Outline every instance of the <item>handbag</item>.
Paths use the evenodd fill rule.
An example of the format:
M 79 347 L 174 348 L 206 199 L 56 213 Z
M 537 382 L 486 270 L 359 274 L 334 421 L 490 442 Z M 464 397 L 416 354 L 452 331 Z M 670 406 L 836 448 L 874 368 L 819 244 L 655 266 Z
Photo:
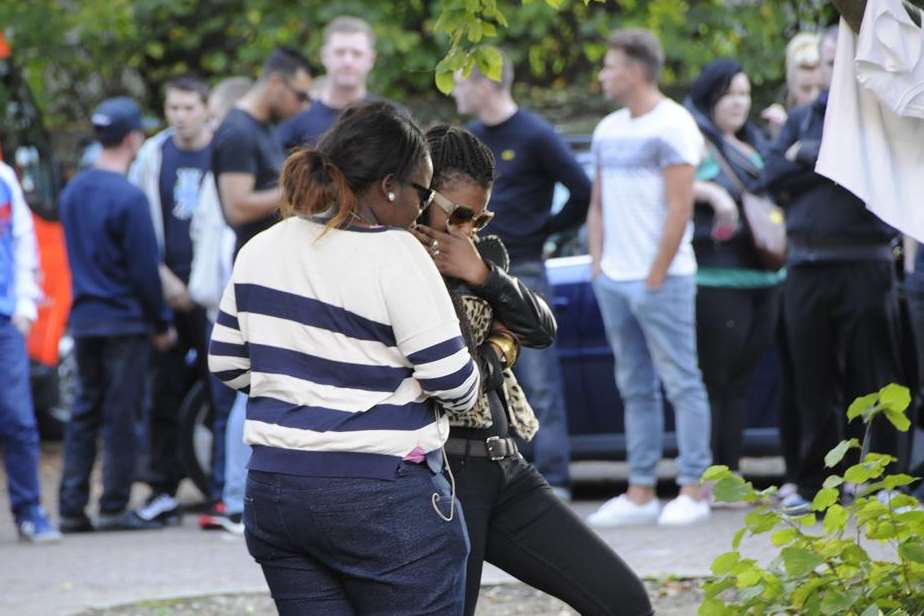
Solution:
M 725 175 L 734 183 L 741 193 L 743 215 L 752 237 L 753 244 L 759 260 L 764 269 L 771 271 L 777 271 L 785 265 L 787 252 L 787 241 L 784 211 L 767 197 L 750 192 L 734 171 L 724 156 L 713 144 L 709 143 L 708 148 Z

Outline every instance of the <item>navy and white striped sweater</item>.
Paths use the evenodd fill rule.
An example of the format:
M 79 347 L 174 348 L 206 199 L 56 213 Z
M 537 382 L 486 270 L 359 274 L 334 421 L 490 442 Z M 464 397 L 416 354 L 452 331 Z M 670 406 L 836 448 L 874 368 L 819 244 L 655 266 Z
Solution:
M 435 415 L 432 397 L 448 412 L 464 412 L 475 405 L 480 387 L 478 370 L 465 345 L 453 306 L 443 281 L 425 250 L 411 234 L 401 229 L 353 227 L 322 234 L 323 225 L 301 218 L 290 218 L 253 238 L 238 254 L 231 282 L 224 293 L 209 349 L 210 370 L 225 383 L 249 395 L 244 439 L 254 447 L 250 469 L 310 476 L 394 479 L 397 466 L 405 457 L 438 449 L 449 435 L 448 419 Z

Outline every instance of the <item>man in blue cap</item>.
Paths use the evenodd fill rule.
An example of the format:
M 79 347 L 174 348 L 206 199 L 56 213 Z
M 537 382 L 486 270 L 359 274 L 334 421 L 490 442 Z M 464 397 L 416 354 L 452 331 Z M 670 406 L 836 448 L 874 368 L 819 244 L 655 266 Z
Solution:
M 92 123 L 102 151 L 94 166 L 78 174 L 67 186 L 59 201 L 72 277 L 73 301 L 69 325 L 74 338 L 80 388 L 65 435 L 64 465 L 59 496 L 60 527 L 63 532 L 82 532 L 95 530 L 138 530 L 163 527 L 163 522 L 144 520 L 128 507 L 137 454 L 135 423 L 140 414 L 151 343 L 159 350 L 170 349 L 177 339 L 164 299 L 158 270 L 160 258 L 147 200 L 143 192 L 124 177 L 144 139 L 140 109 L 132 99 L 121 97 L 105 100 L 92 115 Z M 103 491 L 95 527 L 84 511 L 89 499 L 89 481 L 96 455 L 96 443 L 101 430 L 104 441 Z
M 3 451 L 10 501 L 20 539 L 37 544 L 60 540 L 60 534 L 50 522 L 41 505 L 38 471 L 39 453 L 39 439 L 29 383 L 29 362 L 24 339 L 37 315 L 37 301 L 42 295 L 37 281 L 38 257 L 31 214 L 14 170 L 0 161 L 0 369 L 4 382 L 0 390 L 0 447 Z

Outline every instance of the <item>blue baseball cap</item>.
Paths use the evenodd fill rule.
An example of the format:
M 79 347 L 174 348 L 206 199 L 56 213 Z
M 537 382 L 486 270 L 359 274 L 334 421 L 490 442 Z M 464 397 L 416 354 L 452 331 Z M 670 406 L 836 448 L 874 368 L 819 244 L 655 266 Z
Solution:
M 118 143 L 133 131 L 143 131 L 143 126 L 141 110 L 135 101 L 127 97 L 118 97 L 105 100 L 95 110 L 91 118 L 95 133 L 98 139 L 105 144 L 110 143 Z

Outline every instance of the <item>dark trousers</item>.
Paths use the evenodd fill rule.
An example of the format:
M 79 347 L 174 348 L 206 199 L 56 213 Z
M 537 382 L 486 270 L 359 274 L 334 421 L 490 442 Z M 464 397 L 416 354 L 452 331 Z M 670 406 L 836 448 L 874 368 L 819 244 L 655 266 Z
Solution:
M 150 470 L 148 480 L 154 491 L 174 495 L 186 473 L 179 455 L 179 411 L 191 380 L 190 367 L 186 360 L 191 350 L 196 352 L 196 363 L 192 370 L 202 382 L 208 384 L 210 375 L 207 366 L 207 320 L 201 307 L 187 312 L 176 312 L 174 318 L 178 341 L 175 347 L 165 352 L 154 352 L 152 359 L 153 374 L 152 385 L 152 400 L 148 427 L 150 460 L 149 464 Z M 211 397 L 210 388 L 205 386 Z
M 726 465 L 737 471 L 742 450 L 743 434 L 748 414 L 750 386 L 756 368 L 773 341 L 779 316 L 780 293 L 777 287 L 754 289 L 736 289 L 699 286 L 697 293 L 697 340 L 700 366 L 709 398 L 711 413 L 711 443 L 714 464 Z
M 571 456 L 567 417 L 561 369 L 555 344 L 545 349 L 522 348 L 514 371 L 517 378 L 539 421 L 540 429 L 530 443 L 519 441 L 522 450 L 552 486 L 567 487 L 570 483 L 569 465 Z M 544 262 L 540 260 L 511 263 L 511 273 L 518 278 L 532 291 L 542 296 L 551 304 L 552 300 L 552 290 L 546 275 Z
M 779 417 L 780 443 L 785 466 L 784 482 L 793 484 L 797 483 L 800 458 L 801 442 L 801 433 L 800 428 L 801 420 L 795 400 L 795 393 L 792 352 L 789 345 L 788 329 L 785 317 L 785 311 L 781 307 L 776 337 L 780 371 L 779 396 Z M 785 283 L 781 289 L 781 298 L 785 293 Z M 785 303 L 785 298 L 782 298 L 781 306 Z
M 566 602 L 584 616 L 605 615 L 638 616 L 652 614 L 652 608 L 643 584 L 622 559 L 573 512 L 554 495 L 549 485 L 532 465 L 519 458 L 509 458 L 496 462 L 483 458 L 450 456 L 449 462 L 455 477 L 457 492 L 465 513 L 471 546 L 467 572 L 465 615 L 470 616 L 475 612 L 484 560 L 499 567 L 529 585 Z
M 14 516 L 18 520 L 40 504 L 40 495 L 38 473 L 39 449 L 39 437 L 35 420 L 29 377 L 29 361 L 23 336 L 6 315 L 0 315 L 0 372 L 3 376 L 3 384 L 0 388 L 0 449 L 3 455 L 11 506 Z
M 797 483 L 802 496 L 811 500 L 831 470 L 824 467 L 824 455 L 842 439 L 849 437 L 863 438 L 864 426 L 858 419 L 847 425 L 846 408 L 857 397 L 876 392 L 888 383 L 900 381 L 901 369 L 899 350 L 900 324 L 896 279 L 892 262 L 870 261 L 797 265 L 790 268 L 784 298 L 788 337 L 793 361 L 796 405 L 801 418 L 801 449 Z M 874 422 L 871 437 L 871 451 L 895 455 L 899 453 L 899 434 L 888 421 L 880 417 Z M 857 461 L 854 451 L 850 463 Z
M 103 491 L 100 501 L 100 512 L 108 514 L 122 512 L 128 505 L 137 456 L 136 423 L 141 414 L 150 344 L 147 334 L 106 337 L 78 337 L 74 340 L 79 382 L 79 390 L 65 434 L 64 459 L 60 492 L 60 515 L 68 517 L 77 517 L 83 514 L 89 499 L 91 473 L 96 457 L 98 436 L 103 433 Z
M 249 471 L 243 517 L 248 550 L 262 568 L 280 616 L 351 616 L 355 615 L 458 616 L 462 612 L 468 542 L 458 502 L 451 522 L 440 517 L 434 507 L 438 506 L 444 515 L 449 514 L 451 494 L 448 480 L 432 473 L 426 464 L 400 464 L 395 481 L 354 478 L 322 478 Z

